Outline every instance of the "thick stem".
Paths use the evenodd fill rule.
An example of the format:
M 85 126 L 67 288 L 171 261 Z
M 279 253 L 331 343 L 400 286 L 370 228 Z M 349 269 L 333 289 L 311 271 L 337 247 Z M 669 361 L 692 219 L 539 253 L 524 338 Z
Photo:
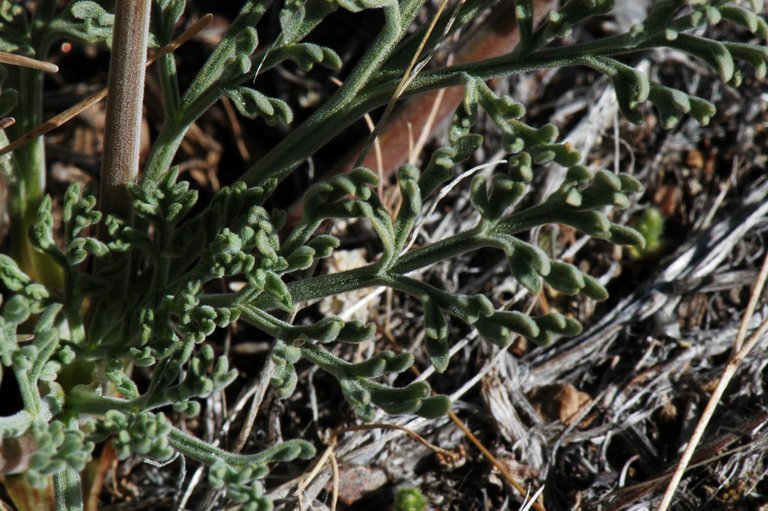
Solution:
M 295 303 L 312 300 L 359 289 L 389 284 L 388 276 L 380 274 L 377 262 L 363 267 L 338 273 L 320 276 L 289 283 L 288 288 Z M 477 227 L 471 230 L 405 254 L 398 261 L 389 271 L 393 274 L 405 274 L 441 261 L 482 247 L 482 236 L 484 232 L 482 227 Z M 214 306 L 232 306 L 242 298 L 235 295 L 205 295 L 203 303 Z M 251 305 L 262 310 L 269 310 L 275 308 L 274 299 L 263 292 Z
M 106 126 L 101 176 L 100 207 L 103 214 L 113 214 L 129 221 L 133 218 L 131 204 L 127 188 L 135 181 L 138 173 L 147 41 L 151 0 L 118 0 L 116 4 L 112 51 L 108 84 L 109 95 L 107 103 Z
M 36 385 L 37 381 L 31 381 L 25 369 L 14 368 L 15 375 L 24 407 L 24 409 L 34 416 L 38 415 L 42 409 L 42 401 Z
M 551 204 L 545 203 L 508 216 L 495 225 L 491 226 L 481 223 L 470 230 L 411 251 L 399 257 L 397 261 L 386 273 L 393 275 L 404 275 L 442 261 L 489 245 L 487 237 L 492 234 L 499 233 L 513 235 L 543 224 L 562 221 L 562 215 Z M 326 297 L 358 289 L 382 285 L 389 286 L 386 274 L 381 274 L 376 262 L 363 267 L 337 273 L 329 274 L 289 283 L 288 288 L 295 303 Z M 202 300 L 205 304 L 216 306 L 231 306 L 238 303 L 239 295 L 208 295 Z M 251 305 L 262 310 L 269 310 L 275 308 L 275 300 L 263 292 Z
M 274 453 L 278 452 L 289 445 L 303 444 L 309 450 L 308 454 L 313 456 L 313 450 L 306 442 L 298 440 L 291 440 L 264 450 L 258 453 L 250 454 L 235 454 L 225 451 L 174 427 L 169 433 L 168 439 L 171 446 L 184 455 L 195 460 L 210 466 L 220 459 L 233 467 L 250 467 L 262 465 L 275 459 Z M 307 454 L 299 454 L 303 458 Z
M 481 224 L 469 230 L 411 251 L 401 256 L 393 266 L 390 272 L 404 275 L 416 270 L 479 248 L 483 246 L 482 239 L 485 227 Z
M 111 214 L 121 218 L 129 224 L 133 223 L 133 211 L 128 187 L 136 181 L 138 175 L 144 86 L 151 0 L 118 0 L 115 7 L 115 20 L 109 70 L 106 121 L 99 199 L 99 208 L 104 216 Z M 129 282 L 130 254 L 120 258 L 124 263 L 122 278 L 116 281 L 112 292 L 116 298 L 125 294 Z

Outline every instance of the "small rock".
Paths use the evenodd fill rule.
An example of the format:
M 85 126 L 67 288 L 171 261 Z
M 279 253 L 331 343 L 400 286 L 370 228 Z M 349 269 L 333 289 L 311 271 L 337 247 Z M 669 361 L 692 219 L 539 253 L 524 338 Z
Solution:
M 340 467 L 339 482 L 339 499 L 346 505 L 351 505 L 359 500 L 367 494 L 376 490 L 388 483 L 388 478 L 385 472 L 381 469 L 355 465 L 349 465 Z

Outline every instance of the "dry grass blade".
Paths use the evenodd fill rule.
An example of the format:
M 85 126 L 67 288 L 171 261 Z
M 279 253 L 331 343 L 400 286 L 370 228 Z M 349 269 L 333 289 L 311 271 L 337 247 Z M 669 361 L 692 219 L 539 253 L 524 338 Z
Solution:
M 100 101 L 107 97 L 108 91 L 104 88 L 87 98 L 36 127 L 0 149 L 0 156 L 11 152 L 25 145 L 36 138 L 46 134 L 59 127 Z M 212 14 L 207 14 L 194 23 L 182 34 L 176 39 L 162 48 L 154 55 L 147 60 L 147 66 L 151 65 L 160 57 L 172 52 L 188 41 L 208 25 L 213 18 Z
M 543 492 L 545 487 L 542 485 L 524 504 L 520 509 L 520 511 L 529 511 L 531 507 L 535 504 L 540 496 Z
M 321 471 L 329 457 L 331 456 L 336 445 L 336 437 L 332 436 L 328 446 L 315 464 L 311 471 L 306 476 L 302 476 L 295 492 L 294 495 L 300 498 L 304 491 L 308 487 Z
M 501 463 L 482 443 L 457 416 L 453 412 L 449 412 L 449 417 L 465 435 L 481 452 L 502 475 L 505 480 L 525 499 L 528 494 L 527 490 L 515 480 Z M 533 500 L 532 507 L 537 511 L 546 511 L 545 507 L 540 502 Z
M 329 455 L 329 459 L 332 470 L 332 492 L 331 511 L 336 511 L 338 501 L 340 482 L 339 469 L 336 457 L 332 449 Z
M 442 102 L 445 95 L 445 89 L 440 89 L 433 100 L 432 107 L 423 126 L 418 139 L 409 150 L 408 163 L 415 165 L 417 162 L 419 157 L 429 138 Z M 377 159 L 380 158 L 380 154 L 377 154 Z M 409 123 L 408 126 L 410 127 L 413 125 Z
M 457 454 L 456 453 L 446 450 L 432 444 L 418 434 L 411 430 L 402 426 L 391 424 L 373 423 L 375 424 L 367 424 L 350 426 L 337 430 L 334 436 L 335 437 L 343 433 L 353 431 L 360 431 L 376 429 L 398 430 L 403 432 L 415 440 L 434 452 L 448 457 L 452 459 L 457 459 Z
M 54 64 L 47 62 L 6 52 L 0 51 L 0 63 L 33 69 L 49 73 L 55 73 L 60 69 Z
M 742 348 L 744 340 L 746 336 L 749 323 L 753 315 L 758 302 L 762 293 L 765 282 L 768 277 L 768 254 L 764 260 L 753 289 L 735 340 L 731 356 L 735 357 Z
M 380 197 L 383 197 L 383 189 L 385 180 L 384 176 L 382 152 L 380 143 L 378 137 L 375 138 L 373 143 L 376 160 L 376 169 L 379 180 L 377 191 Z M 364 116 L 364 120 L 372 136 L 375 132 L 376 126 L 371 117 L 367 112 Z
M 228 97 L 224 96 L 221 99 L 222 104 L 234 137 L 237 149 L 244 162 L 249 162 L 251 157 L 244 140 L 242 128 L 238 119 L 231 101 Z
M 11 117 L 8 117 L 0 119 L 0 130 L 5 129 L 15 124 L 16 122 L 15 118 Z
M 671 504 L 675 493 L 712 416 L 727 387 L 739 366 L 759 341 L 768 328 L 768 319 L 764 320 L 744 344 L 744 338 L 750 321 L 768 275 L 768 255 L 766 253 L 758 278 L 752 291 L 747 309 L 743 316 L 740 328 L 734 343 L 731 356 L 702 414 L 680 459 L 658 506 L 658 511 L 666 511 Z
M 738 440 L 752 436 L 759 430 L 763 428 L 768 420 L 768 413 L 762 412 L 755 417 L 747 420 L 740 424 L 724 435 L 698 447 L 686 471 L 707 466 L 718 460 L 726 458 L 740 452 L 750 449 L 755 449 L 755 443 L 751 442 L 740 447 L 724 450 Z M 640 482 L 628 487 L 617 489 L 605 499 L 611 502 L 606 509 L 610 511 L 619 511 L 633 505 L 645 495 L 659 489 L 670 480 L 674 467 L 672 467 L 653 479 Z
M 39 136 L 44 135 L 64 124 L 82 112 L 106 98 L 108 89 L 104 88 L 87 98 L 29 131 L 4 147 L 0 149 L 0 156 L 11 152 L 25 145 Z
M 380 128 L 385 124 L 395 105 L 408 86 L 418 73 L 417 64 L 419 58 L 436 25 L 449 1 L 447 0 L 442 0 L 425 33 L 418 47 L 412 57 L 398 84 L 392 97 L 387 104 L 383 113 L 376 126 L 361 151 L 354 166 L 357 167 L 363 163 L 372 143 L 377 138 Z M 459 9 L 465 0 L 460 0 L 456 8 Z

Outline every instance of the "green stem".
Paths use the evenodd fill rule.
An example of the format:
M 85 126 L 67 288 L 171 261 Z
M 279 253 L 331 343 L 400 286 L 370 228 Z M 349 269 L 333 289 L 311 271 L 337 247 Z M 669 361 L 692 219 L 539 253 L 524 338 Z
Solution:
M 287 324 L 281 324 L 282 322 L 259 308 L 247 304 L 243 304 L 238 307 L 240 312 L 240 318 L 247 323 L 259 329 L 277 339 L 282 339 L 284 336 L 284 326 L 289 328 L 293 325 Z
M 493 227 L 489 229 L 489 234 L 504 234 L 513 235 L 533 228 L 539 226 L 552 223 L 567 223 L 567 215 L 563 213 L 562 203 L 545 202 L 538 205 L 511 214 L 495 223 Z
M 33 223 L 45 192 L 46 182 L 45 151 L 42 137 L 38 137 L 14 152 L 12 160 L 14 178 L 11 184 L 11 192 L 9 196 L 9 212 L 11 224 L 10 237 L 10 247 L 11 255 L 19 265 L 21 269 L 35 280 L 54 288 L 60 289 L 63 284 L 63 275 L 61 270 L 49 257 L 34 250 L 28 235 L 29 230 Z M 14 68 L 9 73 L 10 87 L 20 91 L 19 105 L 16 110 L 17 123 L 7 130 L 11 139 L 17 138 L 42 122 L 43 77 L 41 71 L 25 68 Z
M 354 97 L 352 102 L 339 109 L 321 109 L 279 143 L 275 148 L 250 167 L 239 179 L 253 185 L 269 178 L 283 179 L 311 155 L 354 122 L 370 111 L 387 103 L 394 92 L 399 79 L 394 79 L 362 90 Z M 609 39 L 609 44 L 587 43 L 564 48 L 542 50 L 520 58 L 507 55 L 476 62 L 462 64 L 420 74 L 410 84 L 403 97 L 415 95 L 433 90 L 464 84 L 468 74 L 484 80 L 512 74 L 531 72 L 535 70 L 587 65 L 583 57 L 588 48 L 592 55 L 620 55 L 644 50 L 660 45 L 663 39 L 659 37 L 646 40 L 641 44 L 635 43 L 620 46 L 617 40 Z
M 231 64 L 231 55 L 236 47 L 236 39 L 246 27 L 256 25 L 271 4 L 271 0 L 247 2 L 231 25 L 220 43 L 198 73 L 184 94 L 173 116 L 168 116 L 153 146 L 145 165 L 143 183 L 150 186 L 157 182 L 170 167 L 174 157 L 186 133 L 193 122 L 221 97 L 220 87 L 225 84 L 220 83 L 220 78 Z
M 324 275 L 288 284 L 288 288 L 295 303 L 321 298 L 358 289 L 373 287 L 380 284 L 372 264 L 364 267 L 334 274 Z M 266 297 L 262 294 L 255 305 L 263 310 L 262 303 Z M 270 308 L 272 308 L 272 298 L 265 300 L 270 302 Z
M 218 89 L 210 89 L 194 100 L 181 106 L 173 118 L 168 118 L 162 127 L 154 143 L 150 154 L 146 162 L 143 183 L 151 185 L 157 182 L 171 166 L 173 160 L 187 132 L 192 124 L 220 98 L 221 94 Z
M 247 183 L 257 183 L 269 177 L 275 177 L 282 180 L 319 148 L 369 110 L 354 109 L 356 98 L 367 84 L 374 80 L 380 66 L 390 55 L 412 21 L 423 0 L 406 0 L 402 6 L 385 7 L 385 25 L 381 32 L 344 83 L 328 101 L 302 124 L 291 132 L 280 144 L 262 158 L 240 178 Z M 352 115 L 343 115 L 353 109 Z M 299 157 L 292 157 L 295 151 Z M 389 92 L 394 92 L 394 85 Z
M 509 215 L 492 226 L 483 222 L 468 231 L 411 251 L 403 255 L 387 270 L 387 274 L 402 275 L 424 268 L 441 261 L 487 246 L 486 237 L 493 233 L 516 234 L 542 224 L 562 221 L 562 212 L 547 203 L 546 203 Z M 288 288 L 295 303 L 312 300 L 360 289 L 389 284 L 387 275 L 380 274 L 378 264 L 373 263 L 364 267 L 289 283 Z M 239 295 L 205 296 L 202 302 L 214 306 L 230 306 L 238 301 Z M 275 307 L 274 300 L 263 293 L 251 305 L 266 311 Z
M 56 511 L 80 511 L 84 508 L 81 480 L 79 472 L 68 466 L 63 471 L 54 475 L 54 488 L 56 503 Z
M 218 448 L 198 438 L 188 434 L 174 427 L 169 434 L 169 442 L 172 447 L 184 455 L 195 460 L 210 466 L 220 460 L 235 468 L 264 465 L 273 459 L 276 451 L 278 451 L 287 444 L 295 444 L 299 443 L 307 445 L 304 441 L 293 440 L 277 445 L 255 454 L 234 454 Z
M 449 39 L 452 35 L 480 16 L 495 3 L 495 0 L 468 0 L 459 4 L 452 10 L 446 9 L 441 17 L 437 22 L 424 46 L 421 58 L 429 54 L 442 42 Z M 381 68 L 376 80 L 382 80 L 396 79 L 402 76 L 402 71 L 408 64 L 421 43 L 428 27 L 425 26 L 407 36 Z
M 387 285 L 389 281 L 387 275 L 380 274 L 380 268 L 377 262 L 364 267 L 337 273 L 319 276 L 287 284 L 294 303 L 317 299 L 364 288 Z M 471 230 L 449 238 L 412 251 L 402 256 L 387 272 L 393 274 L 405 274 L 455 256 L 474 250 L 483 246 L 482 240 L 485 227 L 479 226 Z M 205 295 L 200 302 L 213 306 L 232 306 L 242 301 L 242 295 L 229 294 L 225 295 Z M 250 305 L 262 310 L 269 310 L 275 308 L 274 299 L 263 293 Z
M 17 380 L 19 391 L 24 405 L 24 409 L 34 416 L 36 416 L 42 411 L 42 405 L 40 396 L 35 384 L 31 380 L 27 370 L 14 369 L 15 376 Z
M 88 388 L 81 386 L 76 386 L 69 391 L 66 397 L 66 410 L 76 416 L 87 415 L 103 415 L 107 412 L 112 410 L 127 411 L 136 411 L 140 409 L 136 400 L 128 400 L 117 398 L 101 396 Z
M 64 470 L 54 475 L 54 489 L 57 511 L 82 511 L 84 506 L 81 479 L 79 472 L 68 465 Z M 78 422 L 76 418 L 68 418 L 68 428 L 75 429 L 79 428 Z
M 161 57 L 155 64 L 158 79 L 164 100 L 163 109 L 164 107 L 164 117 L 167 123 L 176 116 L 180 108 L 181 102 L 174 55 L 171 53 Z
M 481 247 L 485 228 L 483 223 L 474 228 L 459 234 L 417 249 L 408 252 L 400 257 L 389 272 L 397 274 L 406 274 L 411 272 L 476 249 Z
M 171 400 L 162 396 L 162 392 L 150 397 L 151 390 L 137 398 L 129 400 L 99 395 L 91 390 L 80 387 L 76 387 L 69 392 L 66 399 L 66 407 L 67 411 L 79 416 L 83 415 L 102 416 L 108 412 L 114 410 L 129 413 L 144 410 L 151 410 L 174 404 Z

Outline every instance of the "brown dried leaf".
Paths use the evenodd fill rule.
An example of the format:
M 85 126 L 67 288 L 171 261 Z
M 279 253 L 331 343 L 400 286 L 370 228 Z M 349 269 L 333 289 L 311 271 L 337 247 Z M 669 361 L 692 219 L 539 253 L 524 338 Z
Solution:
M 529 392 L 528 396 L 535 410 L 546 420 L 551 421 L 558 420 L 567 425 L 572 423 L 583 408 L 591 403 L 591 396 L 584 392 L 580 391 L 570 383 L 556 383 L 536 388 Z

